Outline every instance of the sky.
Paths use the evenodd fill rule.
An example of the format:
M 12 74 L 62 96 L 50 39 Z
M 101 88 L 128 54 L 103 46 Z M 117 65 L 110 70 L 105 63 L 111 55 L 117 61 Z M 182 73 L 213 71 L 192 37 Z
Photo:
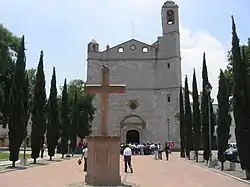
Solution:
M 65 77 L 69 81 L 76 78 L 80 78 L 86 80 L 86 60 L 87 44 L 94 38 L 100 43 L 101 49 L 105 49 L 106 44 L 113 46 L 132 38 L 134 32 L 134 38 L 141 41 L 151 44 L 162 34 L 161 21 L 161 7 L 166 0 L 75 0 L 21 0 L 0 0 L 0 23 L 16 35 L 25 35 L 27 54 L 27 68 L 36 68 L 38 62 L 40 51 L 44 50 L 44 57 L 47 93 L 49 90 L 52 71 L 52 67 L 56 66 L 58 88 L 62 85 Z M 206 53 L 209 79 L 213 87 L 212 93 L 212 97 L 216 99 L 218 88 L 218 79 L 220 68 L 224 69 L 227 64 L 227 52 L 231 46 L 231 15 L 234 15 L 237 26 L 238 35 L 242 44 L 246 43 L 247 39 L 250 35 L 249 31 L 250 29 L 249 21 L 250 17 L 250 0 L 244 0 L 237 1 L 233 0 L 211 0 L 207 1 L 203 0 L 176 0 L 180 10 L 180 27 L 182 68 L 183 80 L 186 74 L 189 79 L 189 85 L 191 89 L 193 69 L 195 68 L 197 76 L 197 80 L 200 91 L 202 81 L 201 77 L 202 57 L 204 51 Z

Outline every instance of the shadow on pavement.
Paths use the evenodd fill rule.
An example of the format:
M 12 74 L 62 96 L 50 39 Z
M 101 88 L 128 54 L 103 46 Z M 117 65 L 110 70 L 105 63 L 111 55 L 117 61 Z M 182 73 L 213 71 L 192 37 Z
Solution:
M 24 166 L 18 166 L 14 167 L 10 166 L 7 166 L 6 169 L 17 170 L 21 170 L 28 169 Z
M 23 166 L 18 166 L 14 167 L 10 166 L 6 166 L 8 167 L 4 167 L 6 168 L 2 171 L 0 171 L 0 174 L 11 172 L 23 170 L 27 169 L 27 167 Z
M 30 163 L 30 165 L 35 166 L 39 166 L 48 165 L 48 163 L 41 163 L 37 162 L 39 163 Z
M 68 187 L 93 187 L 95 186 L 89 185 L 88 185 L 84 182 L 79 182 L 81 183 L 76 183 L 68 185 Z M 123 182 L 122 184 L 115 186 L 111 186 L 114 187 L 139 187 L 139 185 L 129 183 Z
M 62 159 L 58 160 L 48 160 L 47 159 L 48 163 L 56 162 L 60 162 L 64 160 Z M 66 159 L 65 158 L 65 160 L 66 160 Z

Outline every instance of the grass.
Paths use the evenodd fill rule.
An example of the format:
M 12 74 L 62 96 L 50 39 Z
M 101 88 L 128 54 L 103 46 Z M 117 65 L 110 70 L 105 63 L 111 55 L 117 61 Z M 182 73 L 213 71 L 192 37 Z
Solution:
M 9 153 L 7 152 L 0 152 L 0 160 L 8 160 L 9 158 Z M 19 159 L 23 158 L 23 153 L 19 153 Z M 28 159 L 32 157 L 31 156 L 30 154 L 26 154 L 26 158 Z

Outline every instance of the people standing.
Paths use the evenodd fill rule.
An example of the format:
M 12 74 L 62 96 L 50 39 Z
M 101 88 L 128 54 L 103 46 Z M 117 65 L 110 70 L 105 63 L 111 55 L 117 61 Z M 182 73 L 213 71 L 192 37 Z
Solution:
M 87 160 L 88 148 L 87 144 L 83 146 L 82 155 L 81 160 L 80 158 L 81 162 L 83 158 L 84 160 L 84 170 L 86 173 L 87 169 Z
M 127 167 L 128 165 L 132 174 L 133 172 L 132 165 L 131 163 L 132 151 L 130 147 L 128 146 L 130 145 L 126 145 L 124 150 L 123 152 L 124 160 L 125 168 L 124 166 L 124 171 L 127 172 Z
M 167 141 L 165 144 L 165 148 L 166 160 L 169 160 L 170 147 Z
M 158 159 L 162 160 L 162 157 L 163 147 L 160 142 L 158 145 Z
M 151 147 L 152 151 L 154 154 L 154 159 L 157 160 L 158 160 L 158 155 L 159 151 L 158 153 L 158 148 L 157 144 L 153 144 Z

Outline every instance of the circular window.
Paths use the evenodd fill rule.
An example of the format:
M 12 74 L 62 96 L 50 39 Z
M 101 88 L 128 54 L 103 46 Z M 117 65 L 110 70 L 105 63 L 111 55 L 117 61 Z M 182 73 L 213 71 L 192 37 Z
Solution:
M 135 50 L 136 49 L 135 45 L 131 45 L 130 48 L 131 50 Z

